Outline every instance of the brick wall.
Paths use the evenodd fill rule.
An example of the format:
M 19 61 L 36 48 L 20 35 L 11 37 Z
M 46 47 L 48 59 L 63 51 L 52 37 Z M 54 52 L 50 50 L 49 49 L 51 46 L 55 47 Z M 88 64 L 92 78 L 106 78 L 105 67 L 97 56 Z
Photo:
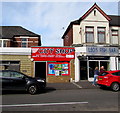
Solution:
M 35 46 L 39 46 L 40 41 L 39 43 L 40 40 L 39 37 L 29 37 L 28 40 L 28 47 Z M 21 38 L 19 37 L 14 37 L 12 47 L 21 47 Z
M 70 76 L 47 76 L 47 80 L 45 80 L 49 83 L 60 83 L 69 82 L 70 80 Z
M 0 54 L 0 60 L 11 61 L 20 61 L 20 72 L 21 72 L 29 76 L 34 76 L 34 63 L 30 60 L 31 58 L 31 56 L 25 55 L 3 55 L 1 56 Z M 4 68 L 2 67 L 0 67 L 0 68 Z
M 64 46 L 71 46 L 73 43 L 73 29 L 71 27 L 65 36 L 63 40 Z

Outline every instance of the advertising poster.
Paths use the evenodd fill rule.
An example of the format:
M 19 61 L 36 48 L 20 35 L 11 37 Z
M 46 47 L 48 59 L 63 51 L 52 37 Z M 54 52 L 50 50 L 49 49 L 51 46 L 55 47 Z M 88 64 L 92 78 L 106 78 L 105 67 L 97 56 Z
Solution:
M 48 75 L 62 76 L 63 75 L 69 75 L 69 63 L 48 63 Z

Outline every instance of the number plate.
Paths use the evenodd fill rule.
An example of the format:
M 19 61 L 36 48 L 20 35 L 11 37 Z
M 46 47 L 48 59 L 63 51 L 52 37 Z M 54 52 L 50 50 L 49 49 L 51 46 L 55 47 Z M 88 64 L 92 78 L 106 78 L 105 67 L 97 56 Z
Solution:
M 102 78 L 99 78 L 99 80 L 102 80 Z

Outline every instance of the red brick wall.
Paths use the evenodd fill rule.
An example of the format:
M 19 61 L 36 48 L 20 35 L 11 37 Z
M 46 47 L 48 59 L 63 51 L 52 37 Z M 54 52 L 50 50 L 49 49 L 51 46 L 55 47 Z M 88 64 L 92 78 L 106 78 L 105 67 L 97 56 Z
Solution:
M 73 29 L 71 27 L 65 36 L 63 40 L 64 46 L 71 46 L 73 43 Z
M 40 37 L 36 38 L 29 37 L 28 40 L 28 47 L 35 46 L 39 46 L 39 38 Z M 12 47 L 21 47 L 21 39 L 18 37 L 13 39 Z
M 7 42 L 7 47 L 10 47 L 11 45 L 11 41 L 9 39 Z

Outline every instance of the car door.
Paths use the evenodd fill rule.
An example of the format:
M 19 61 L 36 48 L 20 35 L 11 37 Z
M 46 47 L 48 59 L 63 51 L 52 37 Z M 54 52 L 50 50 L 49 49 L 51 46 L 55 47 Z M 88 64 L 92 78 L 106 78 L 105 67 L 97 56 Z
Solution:
M 119 84 L 120 82 L 120 72 L 119 70 L 118 74 Z
M 3 70 L 5 71 L 1 71 L 0 74 L 0 82 L 2 82 L 2 88 L 5 89 L 9 89 L 11 86 L 10 75 L 10 71 L 9 71 Z
M 2 88 L 2 71 L 0 71 L 0 92 Z
M 11 71 L 10 73 L 11 79 L 12 88 L 18 90 L 24 90 L 25 89 L 26 81 L 25 75 L 21 73 L 15 71 Z
M 112 79 L 114 83 L 115 80 L 115 82 L 119 82 L 120 84 L 120 72 L 118 71 L 119 72 L 115 72 L 111 74 L 114 75 L 114 78 Z

